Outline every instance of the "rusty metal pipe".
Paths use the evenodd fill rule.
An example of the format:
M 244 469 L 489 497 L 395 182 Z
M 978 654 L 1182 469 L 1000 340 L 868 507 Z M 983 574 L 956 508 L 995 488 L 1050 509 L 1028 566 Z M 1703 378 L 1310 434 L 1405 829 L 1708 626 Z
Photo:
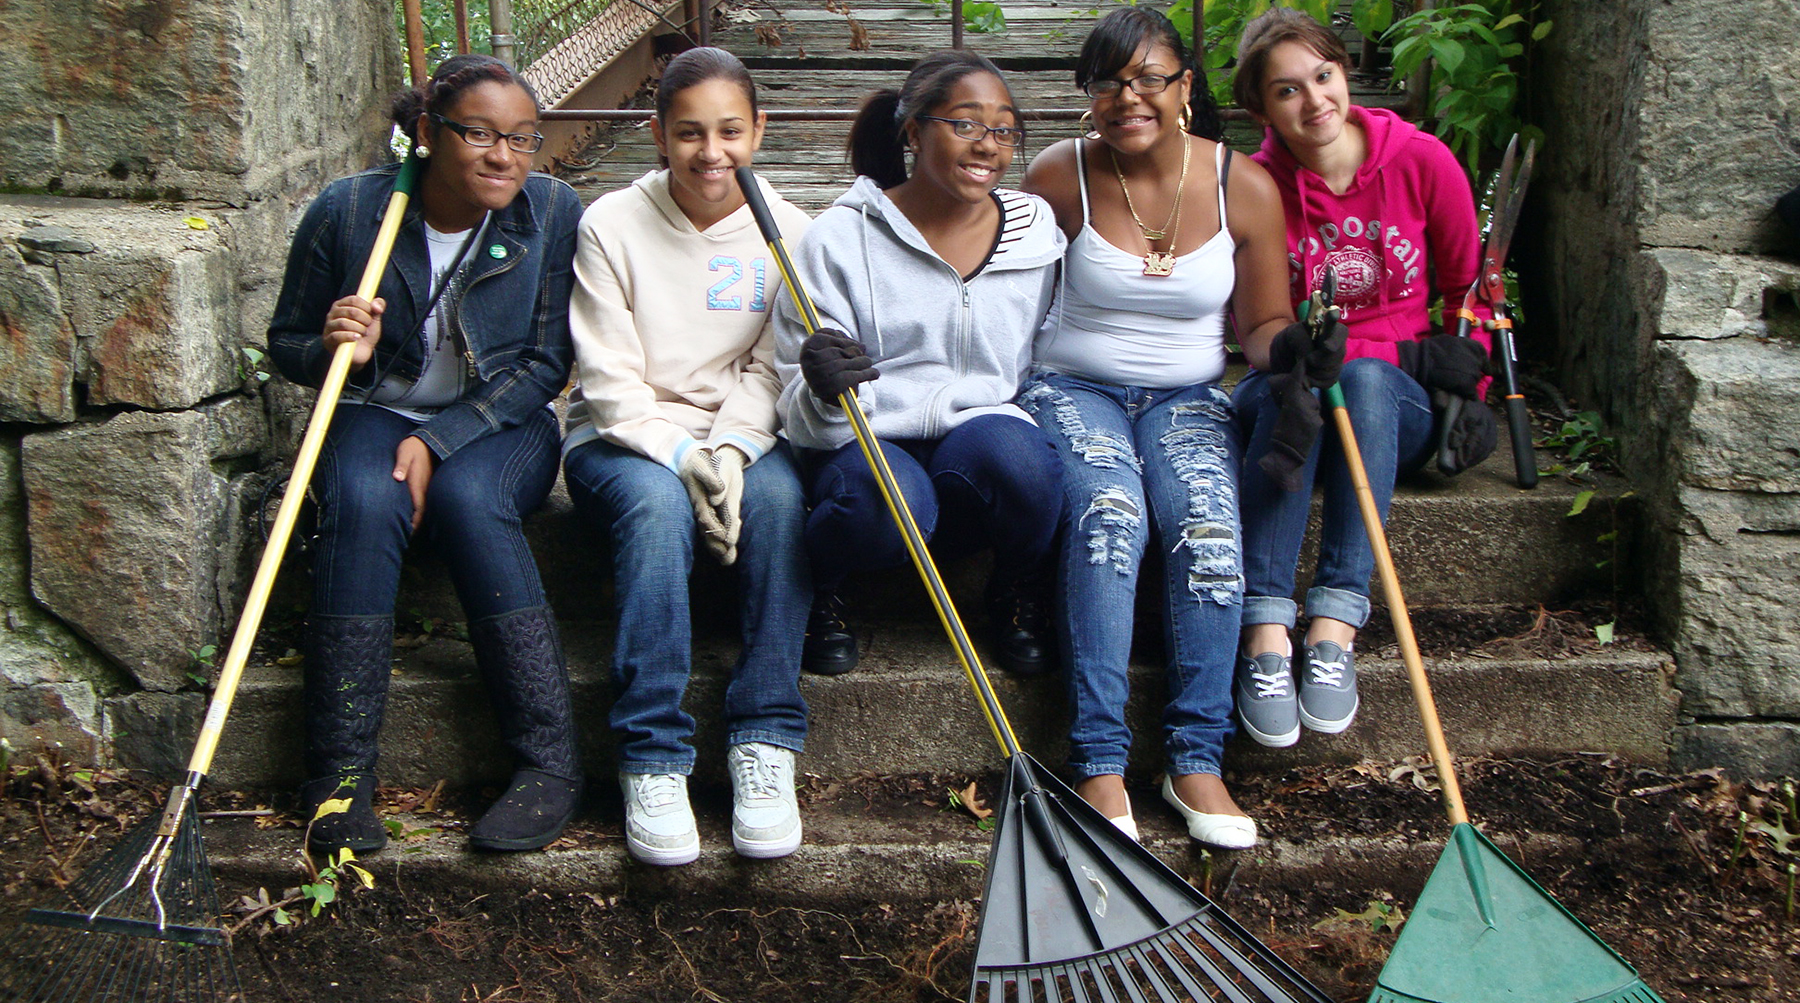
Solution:
M 410 81 L 414 87 L 422 86 L 429 77 L 429 68 L 426 63 L 421 0 L 403 0 L 402 11 Z

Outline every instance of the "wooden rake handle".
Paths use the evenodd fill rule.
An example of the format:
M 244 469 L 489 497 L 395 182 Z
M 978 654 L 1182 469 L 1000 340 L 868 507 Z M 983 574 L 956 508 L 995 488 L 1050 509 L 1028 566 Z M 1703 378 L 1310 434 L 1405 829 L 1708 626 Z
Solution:
M 1323 391 L 1325 402 L 1332 410 L 1365 528 L 1376 560 L 1378 572 L 1432 759 L 1437 769 L 1448 817 L 1453 826 L 1469 822 L 1452 758 L 1447 744 L 1412 626 L 1377 505 L 1373 495 L 1341 389 L 1335 385 Z
M 208 772 L 283 559 L 338 400 L 347 380 L 355 345 L 346 341 L 334 351 L 300 446 L 263 553 L 232 640 L 188 767 L 187 787 L 197 787 L 202 777 Z M 409 155 L 403 164 L 356 292 L 359 297 L 372 301 L 385 270 L 408 203 L 423 166 L 416 156 Z
M 874 475 L 885 502 L 970 683 L 976 692 L 984 715 L 997 743 L 1009 759 L 1022 750 L 1008 721 L 906 501 L 852 389 L 847 389 L 837 400 Z M 739 166 L 734 174 L 779 270 L 805 330 L 813 334 L 819 326 L 816 311 L 793 266 L 779 230 L 762 194 L 753 169 Z

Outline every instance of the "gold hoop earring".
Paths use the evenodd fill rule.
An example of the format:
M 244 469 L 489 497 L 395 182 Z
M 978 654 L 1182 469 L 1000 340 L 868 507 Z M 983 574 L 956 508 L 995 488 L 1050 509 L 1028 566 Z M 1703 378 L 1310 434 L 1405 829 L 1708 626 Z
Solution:
M 1191 107 L 1183 105 L 1178 116 L 1178 125 L 1182 133 L 1189 133 L 1192 119 Z
M 1078 128 L 1082 133 L 1083 137 L 1091 141 L 1099 141 L 1102 137 L 1093 124 L 1093 113 L 1090 109 L 1082 113 L 1078 120 Z

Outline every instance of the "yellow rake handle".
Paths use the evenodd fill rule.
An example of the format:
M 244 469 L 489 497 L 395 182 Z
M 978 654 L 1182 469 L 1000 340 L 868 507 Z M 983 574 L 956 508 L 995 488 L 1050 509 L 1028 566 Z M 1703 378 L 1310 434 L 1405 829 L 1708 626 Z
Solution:
M 906 501 L 852 389 L 848 389 L 837 398 L 859 446 L 875 477 L 887 508 L 902 537 L 910 557 L 926 587 L 934 607 L 970 683 L 976 692 L 985 718 L 1004 754 L 1010 757 L 1022 751 Z M 752 170 L 742 166 L 735 174 L 808 335 L 816 332 L 819 326 L 816 310 L 802 286 Z
M 335 350 L 318 395 L 264 551 L 254 577 L 189 764 L 189 786 L 197 786 L 200 777 L 208 772 L 263 616 L 336 406 L 346 382 L 355 345 L 347 341 Z M 415 156 L 409 156 L 403 164 L 356 292 L 364 300 L 374 299 L 422 165 Z

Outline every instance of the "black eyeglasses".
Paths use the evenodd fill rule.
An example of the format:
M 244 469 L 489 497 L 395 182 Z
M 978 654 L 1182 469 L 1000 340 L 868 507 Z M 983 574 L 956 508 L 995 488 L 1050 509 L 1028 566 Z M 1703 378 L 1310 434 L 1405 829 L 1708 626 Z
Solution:
M 1013 127 L 993 127 L 968 119 L 952 119 L 932 116 L 920 115 L 916 119 L 950 124 L 955 135 L 959 138 L 972 142 L 978 142 L 991 134 L 999 145 L 1010 147 L 1018 147 L 1023 143 L 1025 135 L 1024 129 Z
M 543 146 L 544 138 L 541 134 L 503 133 L 488 128 L 464 125 L 434 113 L 430 115 L 433 121 L 456 132 L 465 143 L 478 148 L 491 148 L 503 139 L 510 150 L 523 154 L 533 154 Z
M 1183 75 L 1178 73 L 1173 75 L 1151 74 L 1144 74 L 1126 81 L 1111 78 L 1091 80 L 1085 87 L 1085 91 L 1088 96 L 1096 99 L 1116 96 L 1128 85 L 1133 92 L 1142 95 L 1160 93 Z

